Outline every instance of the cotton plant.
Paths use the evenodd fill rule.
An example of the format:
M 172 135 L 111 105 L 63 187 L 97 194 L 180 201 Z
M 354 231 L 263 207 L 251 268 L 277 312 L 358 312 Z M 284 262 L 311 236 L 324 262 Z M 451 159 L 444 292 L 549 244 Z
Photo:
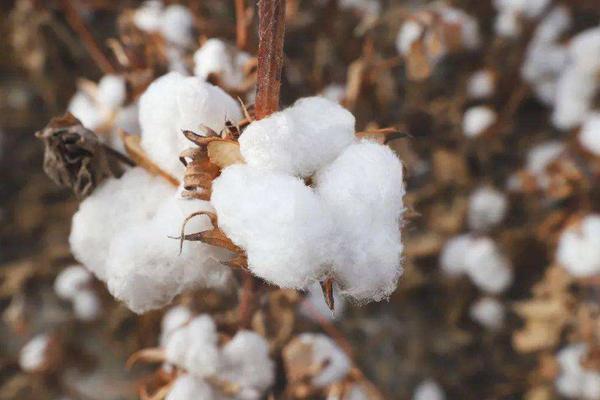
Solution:
M 556 389 L 559 394 L 568 398 L 590 400 L 600 400 L 600 372 L 590 369 L 585 368 L 582 363 L 589 351 L 588 345 L 584 343 L 574 343 L 566 346 L 557 353 L 557 360 L 560 368 L 560 372 L 555 381 L 555 385 Z
M 576 223 L 566 228 L 562 233 L 559 240 L 556 253 L 556 261 L 566 269 L 569 273 L 575 277 L 582 278 L 596 276 L 600 271 L 600 214 L 588 214 Z
M 86 268 L 80 265 L 72 265 L 61 271 L 57 276 L 54 282 L 54 290 L 58 297 L 72 303 L 74 314 L 79 320 L 86 321 L 91 321 L 98 318 L 102 310 L 102 306 L 100 298 L 92 288 L 93 276 Z

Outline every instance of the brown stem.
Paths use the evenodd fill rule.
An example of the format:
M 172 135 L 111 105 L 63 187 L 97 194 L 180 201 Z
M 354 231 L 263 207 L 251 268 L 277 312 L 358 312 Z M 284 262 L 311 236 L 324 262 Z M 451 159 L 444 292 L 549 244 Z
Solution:
M 109 59 L 105 54 L 82 19 L 79 13 L 73 5 L 71 0 L 62 0 L 61 5 L 65 13 L 65 16 L 69 24 L 72 28 L 80 37 L 89 54 L 100 69 L 106 74 L 112 74 L 117 71 Z
M 244 270 L 242 291 L 240 298 L 239 306 L 238 310 L 239 324 L 239 328 L 249 328 L 251 321 L 252 309 L 252 305 L 254 297 L 254 288 L 255 290 L 254 279 L 255 279 L 250 272 Z
M 237 47 L 241 50 L 245 50 L 247 45 L 248 37 L 248 32 L 247 27 L 248 27 L 246 15 L 246 11 L 245 0 L 235 0 L 236 29 L 236 41 Z
M 259 22 L 258 33 L 259 37 L 257 83 L 257 90 L 255 106 L 256 117 L 257 121 L 278 110 L 279 106 L 279 97 L 281 81 L 281 75 L 283 63 L 283 50 L 285 26 L 285 0 L 259 0 L 258 5 L 258 14 Z

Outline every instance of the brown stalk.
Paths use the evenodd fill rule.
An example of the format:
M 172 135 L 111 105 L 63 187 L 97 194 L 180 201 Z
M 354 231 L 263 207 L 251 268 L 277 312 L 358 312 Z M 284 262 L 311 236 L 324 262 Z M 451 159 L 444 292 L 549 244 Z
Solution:
M 116 69 L 101 48 L 88 28 L 73 4 L 73 0 L 61 0 L 61 6 L 64 11 L 67 21 L 72 28 L 80 37 L 89 54 L 100 69 L 106 74 L 112 74 L 117 72 Z
M 235 0 L 236 29 L 236 44 L 239 50 L 245 50 L 247 46 L 248 38 L 248 28 L 246 8 L 245 4 L 245 0 Z

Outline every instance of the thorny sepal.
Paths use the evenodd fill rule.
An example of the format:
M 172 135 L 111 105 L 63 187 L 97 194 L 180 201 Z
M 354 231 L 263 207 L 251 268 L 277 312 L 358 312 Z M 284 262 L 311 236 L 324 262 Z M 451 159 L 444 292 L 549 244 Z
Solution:
M 58 186 L 71 188 L 79 200 L 87 197 L 104 179 L 114 176 L 119 172 L 110 162 L 110 157 L 133 166 L 133 161 L 103 144 L 94 132 L 84 127 L 79 120 L 69 113 L 67 113 L 60 117 L 53 118 L 46 127 L 35 133 L 36 137 L 43 141 L 45 146 L 44 161 L 44 171 Z

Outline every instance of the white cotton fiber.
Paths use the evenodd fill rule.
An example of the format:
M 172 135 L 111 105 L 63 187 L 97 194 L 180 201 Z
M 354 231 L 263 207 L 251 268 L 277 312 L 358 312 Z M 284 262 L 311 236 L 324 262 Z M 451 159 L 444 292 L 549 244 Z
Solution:
M 469 234 L 462 234 L 451 238 L 445 243 L 440 255 L 440 265 L 443 272 L 450 276 L 457 276 L 462 274 L 467 270 L 466 261 L 466 254 L 472 243 L 474 238 Z
M 185 242 L 181 254 L 179 254 L 179 241 L 171 238 L 179 235 L 180 227 L 187 216 L 196 211 L 212 211 L 212 207 L 206 202 L 198 200 L 185 200 L 172 196 L 160 206 L 150 221 L 130 226 L 115 236 L 110 245 L 107 258 L 108 277 L 107 282 L 109 290 L 114 297 L 125 302 L 132 311 L 139 313 L 164 306 L 180 293 L 199 287 L 223 287 L 229 277 L 229 270 L 218 261 L 224 257 L 225 252 L 221 249 L 198 242 Z M 194 218 L 187 226 L 190 232 L 198 232 L 212 228 L 207 216 Z
M 600 273 L 600 214 L 590 214 L 585 217 L 577 224 L 566 229 L 562 234 L 559 241 L 556 258 L 558 262 L 566 268 L 569 273 L 576 277 L 586 277 L 595 275 Z
M 218 133 L 223 129 L 227 120 L 237 123 L 243 117 L 238 103 L 221 89 L 196 77 L 186 77 L 176 72 L 172 72 L 161 77 L 152 83 L 140 98 L 139 109 L 142 134 L 141 145 L 150 158 L 166 171 L 178 178 L 183 174 L 184 168 L 178 158 L 182 151 L 194 145 L 182 135 L 182 130 L 190 130 L 203 135 L 202 126 L 207 126 Z
M 495 26 L 497 35 L 504 37 L 516 37 L 520 35 L 522 30 L 520 18 L 532 19 L 540 16 L 550 3 L 550 0 L 495 0 L 493 3 L 498 12 Z
M 560 373 L 555 381 L 555 386 L 558 392 L 563 396 L 570 398 L 588 400 L 600 400 L 600 373 L 591 369 L 585 369 L 581 364 L 589 349 L 585 343 L 577 343 L 568 345 L 559 351 L 556 358 L 560 367 Z
M 275 366 L 273 362 L 269 357 L 269 346 L 267 342 L 263 337 L 252 331 L 246 330 L 240 330 L 222 349 L 221 369 L 219 375 L 220 378 L 230 382 L 233 382 L 240 386 L 240 393 L 235 397 L 245 400 L 257 400 L 261 399 L 267 389 L 274 384 L 275 376 Z
M 215 391 L 212 386 L 203 380 L 194 377 L 188 374 L 184 374 L 177 377 L 165 399 L 166 400 L 217 400 L 221 398 Z
M 332 339 L 322 334 L 303 333 L 296 338 L 303 344 L 310 346 L 311 350 L 311 365 L 317 366 L 321 366 L 316 375 L 313 376 L 311 382 L 315 387 L 323 388 L 341 380 L 347 375 L 351 367 L 351 362 L 347 355 L 338 346 Z
M 225 169 L 213 183 L 211 202 L 216 209 L 219 220 L 219 226 L 232 241 L 247 252 L 249 269 L 257 276 L 282 287 L 305 288 L 311 283 L 323 276 L 328 254 L 331 250 L 329 245 L 332 229 L 331 219 L 316 194 L 299 179 L 288 175 L 254 169 L 247 165 L 234 165 Z
M 355 140 L 354 135 L 355 118 L 350 112 L 337 103 L 322 97 L 307 97 L 299 100 L 292 106 L 280 112 L 275 113 L 264 119 L 251 123 L 246 129 L 239 140 L 241 153 L 248 164 L 253 167 L 286 173 L 292 175 L 303 177 L 311 176 L 317 170 L 335 159 L 343 150 Z
M 187 47 L 193 45 L 193 37 L 194 17 L 188 8 L 182 5 L 174 4 L 165 7 L 160 19 L 160 30 L 165 39 L 170 43 L 182 47 Z
M 403 208 L 403 196 L 405 192 L 402 179 L 403 175 L 401 162 L 389 147 L 367 141 L 362 141 L 348 147 L 335 161 L 315 175 L 315 183 L 317 192 L 332 214 L 336 229 L 337 246 L 329 246 L 334 258 L 333 273 L 344 294 L 350 295 L 358 300 L 372 299 L 378 301 L 389 296 L 393 291 L 402 272 L 400 264 L 402 246 L 400 232 L 400 219 Z
M 93 130 L 100 126 L 105 119 L 105 115 L 102 111 L 98 109 L 95 100 L 88 94 L 82 91 L 77 91 L 70 101 L 68 107 L 68 111 L 76 117 L 82 124 L 86 128 Z
M 248 53 L 240 51 L 231 45 L 219 39 L 211 38 L 206 41 L 193 55 L 194 61 L 194 74 L 198 77 L 205 80 L 212 74 L 217 75 L 226 87 L 235 88 L 241 87 L 244 82 L 245 75 L 244 68 L 251 57 Z
M 475 285 L 479 287 L 482 291 L 492 294 L 500 293 L 507 289 L 512 282 L 513 277 L 510 262 L 500 251 L 492 239 L 486 238 L 477 238 L 471 244 L 466 254 L 465 261 L 467 268 L 467 273 Z
M 495 87 L 495 79 L 494 74 L 491 70 L 482 69 L 472 74 L 468 81 L 467 88 L 467 92 L 470 97 L 476 99 L 488 98 L 494 95 Z
M 125 77 L 118 75 L 109 74 L 102 77 L 100 81 L 98 82 L 96 99 L 99 103 L 108 108 L 115 109 L 121 106 L 124 102 L 126 98 L 126 86 Z
M 474 191 L 469 197 L 468 220 L 469 226 L 472 230 L 483 231 L 491 229 L 500 223 L 503 219 L 506 213 L 508 206 L 508 201 L 505 194 L 489 186 L 482 186 Z
M 24 347 L 20 350 L 19 359 L 19 365 L 22 370 L 26 372 L 36 372 L 42 370 L 45 366 L 47 359 L 50 342 L 50 336 L 46 334 L 39 334 L 26 343 Z
M 141 168 L 131 168 L 120 179 L 112 178 L 107 180 L 95 189 L 93 193 L 80 203 L 79 209 L 73 217 L 69 241 L 73 255 L 100 279 L 106 280 L 106 258 L 110 243 L 117 234 L 131 227 L 151 219 L 154 215 L 159 204 L 174 193 L 174 189 L 167 184 L 163 179 L 152 176 Z
M 160 345 L 165 346 L 171 334 L 188 323 L 192 319 L 193 315 L 191 311 L 188 307 L 182 305 L 178 305 L 169 309 L 164 315 L 161 324 Z
M 327 99 L 341 104 L 346 96 L 346 87 L 341 84 L 331 84 L 322 89 L 320 95 Z
M 163 11 L 163 5 L 161 1 L 157 0 L 147 0 L 133 12 L 133 21 L 137 28 L 147 32 L 155 32 L 160 29 L 161 19 Z
M 101 312 L 102 307 L 101 302 L 97 294 L 89 289 L 80 291 L 74 296 L 73 301 L 73 307 L 74 313 L 77 318 L 82 321 L 92 321 L 98 318 Z
M 600 113 L 590 113 L 585 119 L 578 137 L 579 142 L 583 148 L 592 154 L 600 157 Z
M 415 20 L 410 19 L 403 23 L 400 29 L 396 38 L 396 47 L 399 53 L 403 55 L 408 55 L 413 45 L 416 41 L 420 39 L 424 32 L 424 28 L 422 24 Z
M 553 162 L 560 157 L 560 154 L 565 150 L 565 144 L 558 141 L 546 141 L 535 146 L 527 153 L 526 170 L 533 175 L 541 182 L 546 174 L 546 168 Z
M 445 394 L 442 388 L 435 381 L 431 379 L 427 379 L 419 384 L 416 388 L 413 394 L 412 400 L 445 400 L 446 398 Z
M 65 300 L 72 300 L 77 293 L 89 286 L 92 280 L 92 274 L 81 265 L 74 265 L 66 268 L 59 273 L 54 282 L 54 290 L 58 297 Z
M 465 111 L 463 119 L 463 131 L 465 135 L 470 138 L 476 137 L 482 134 L 496 122 L 497 118 L 496 112 L 489 107 L 485 106 L 474 106 Z
M 497 299 L 490 297 L 482 297 L 472 304 L 469 310 L 470 317 L 476 322 L 486 328 L 492 330 L 496 330 L 503 326 L 505 315 L 505 310 L 503 305 Z

